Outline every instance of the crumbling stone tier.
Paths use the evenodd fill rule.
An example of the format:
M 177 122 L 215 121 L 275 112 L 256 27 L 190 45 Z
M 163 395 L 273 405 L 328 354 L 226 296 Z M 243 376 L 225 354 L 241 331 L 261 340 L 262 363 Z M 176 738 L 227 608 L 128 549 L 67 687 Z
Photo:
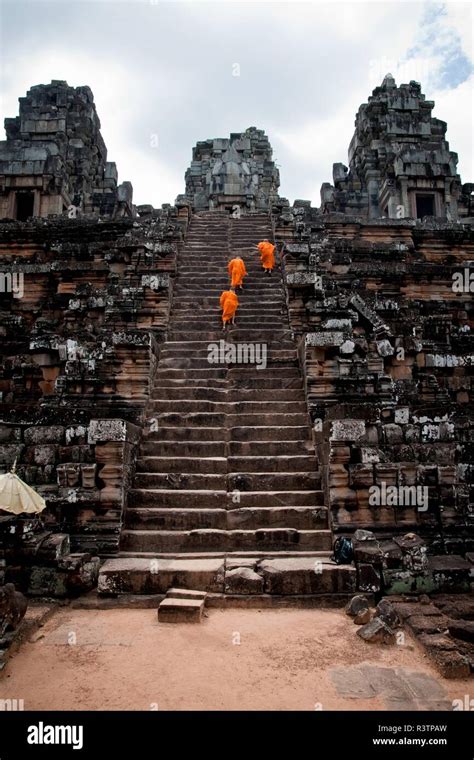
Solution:
M 0 518 L 0 547 L 3 579 L 34 595 L 68 596 L 98 585 L 100 595 L 164 594 L 173 587 L 207 591 L 207 604 L 220 599 L 345 599 L 357 590 L 373 596 L 468 593 L 472 582 L 473 415 L 472 406 L 474 251 L 472 185 L 462 183 L 456 171 L 457 158 L 445 140 L 446 124 L 431 116 L 432 105 L 415 82 L 398 87 L 389 75 L 359 110 L 347 168 L 334 164 L 334 185 L 322 185 L 320 207 L 278 197 L 279 177 L 267 135 L 257 128 L 196 144 L 183 193 L 172 206 L 133 206 L 130 183 L 117 184 L 116 165 L 108 163 L 91 91 L 59 81 L 33 87 L 20 102 L 20 116 L 6 120 L 7 140 L 0 144 L 0 287 L 1 378 L 0 467 L 5 471 L 17 460 L 17 473 L 48 501 L 40 519 Z M 228 343 L 267 346 L 266 367 L 231 360 L 210 364 L 207 348 L 221 339 L 218 296 L 225 287 L 228 255 L 242 254 L 250 274 Z M 265 236 L 276 241 L 279 264 L 271 278 L 263 276 L 254 245 Z M 353 561 L 340 566 L 330 560 L 335 537 L 352 539 Z

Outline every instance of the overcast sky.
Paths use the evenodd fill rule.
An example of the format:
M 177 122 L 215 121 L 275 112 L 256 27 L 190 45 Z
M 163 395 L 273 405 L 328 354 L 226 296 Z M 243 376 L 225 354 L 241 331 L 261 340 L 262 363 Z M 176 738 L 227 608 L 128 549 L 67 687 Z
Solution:
M 223 136 L 255 126 L 267 132 L 281 176 L 280 194 L 290 199 L 310 199 L 319 207 L 321 182 L 332 181 L 332 162 L 346 161 L 357 109 L 389 70 L 399 83 L 420 80 L 426 97 L 436 101 L 434 115 L 448 122 L 448 141 L 460 157 L 459 169 L 463 182 L 474 181 L 473 156 L 473 80 L 472 3 L 459 2 L 285 2 L 191 2 L 152 0 L 0 0 L 2 10 L 1 47 L 1 119 L 18 114 L 18 99 L 31 86 L 62 78 L 73 86 L 89 85 L 93 91 L 109 159 L 118 163 L 119 181 L 130 180 L 134 187 L 134 202 L 159 206 L 184 191 L 184 173 L 191 160 L 192 146 L 199 140 Z

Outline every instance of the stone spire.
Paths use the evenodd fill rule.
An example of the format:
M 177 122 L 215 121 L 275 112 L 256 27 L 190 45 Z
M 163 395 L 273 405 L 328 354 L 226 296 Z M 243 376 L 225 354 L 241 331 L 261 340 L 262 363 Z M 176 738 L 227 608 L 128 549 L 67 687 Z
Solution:
M 349 147 L 349 168 L 340 163 L 333 164 L 333 185 L 324 182 L 321 189 L 322 212 L 336 211 L 371 218 L 389 217 L 394 218 L 434 216 L 454 220 L 469 214 L 469 197 L 473 185 L 462 185 L 457 170 L 458 155 L 451 151 L 445 138 L 447 123 L 431 116 L 435 102 L 426 100 L 419 83 L 412 81 L 397 87 L 394 77 L 389 72 L 380 86 L 375 88 L 367 103 L 360 106 L 355 123 L 355 132 Z
M 184 198 L 197 210 L 224 207 L 231 208 L 236 205 L 243 209 L 252 210 L 268 210 L 274 200 L 278 199 L 279 173 L 272 158 L 272 149 L 265 132 L 254 127 L 249 127 L 244 133 L 233 133 L 226 139 L 212 139 L 202 142 L 198 142 L 194 149 L 192 162 L 185 175 L 186 189 Z
M 6 141 L 0 142 L 0 216 L 25 220 L 30 216 L 43 217 L 52 215 L 94 213 L 104 216 L 131 215 L 132 187 L 128 181 L 117 187 L 117 169 L 115 163 L 107 161 L 107 150 L 100 131 L 100 122 L 95 106 L 92 92 L 88 86 L 73 88 L 61 80 L 53 80 L 50 84 L 33 86 L 25 97 L 19 98 L 19 116 L 5 119 Z

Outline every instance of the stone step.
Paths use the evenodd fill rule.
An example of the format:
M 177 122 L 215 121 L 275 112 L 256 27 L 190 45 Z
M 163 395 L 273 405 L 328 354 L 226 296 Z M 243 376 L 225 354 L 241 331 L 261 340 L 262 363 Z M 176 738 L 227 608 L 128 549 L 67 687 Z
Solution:
M 254 472 L 261 473 L 271 473 L 284 472 L 288 471 L 302 473 L 306 472 L 317 473 L 319 477 L 317 459 L 314 455 L 301 455 L 303 454 L 291 455 L 286 454 L 282 456 L 229 456 L 227 460 L 229 473 L 248 473 Z
M 258 401 L 252 400 L 233 401 L 227 400 L 181 399 L 165 398 L 151 401 L 149 407 L 154 412 L 172 412 L 179 410 L 182 414 L 191 413 L 203 413 L 208 412 L 230 414 L 286 414 L 293 415 L 298 414 L 308 416 L 306 401 L 293 401 L 287 400 L 283 401 L 271 400 Z
M 255 242 L 243 239 L 235 241 L 230 245 L 216 238 L 207 240 L 193 240 L 179 251 L 178 258 L 178 272 L 180 272 L 180 266 L 197 266 L 200 260 L 205 265 L 217 265 L 221 266 L 221 272 L 227 274 L 227 267 L 230 259 L 240 255 L 243 259 L 247 268 L 257 266 L 261 267 L 261 260 L 259 251 L 254 247 Z
M 211 366 L 194 369 L 191 367 L 173 369 L 169 367 L 161 369 L 159 365 L 155 375 L 155 379 L 188 379 L 207 379 L 248 380 L 257 380 L 261 381 L 270 378 L 274 380 L 279 379 L 293 379 L 301 381 L 301 375 L 297 366 L 277 366 L 258 369 L 255 365 L 243 366 L 238 365 L 230 367 L 221 367 L 215 368 Z
M 267 311 L 262 307 L 257 314 L 253 314 L 255 304 L 247 303 L 243 304 L 241 300 L 234 316 L 237 325 L 237 317 L 253 317 L 253 321 L 247 319 L 239 328 L 240 332 L 253 332 L 257 331 L 262 333 L 262 338 L 269 342 L 284 339 L 291 339 L 291 333 L 288 326 L 287 316 L 284 311 L 279 311 L 276 315 L 273 306 Z M 221 320 L 222 314 L 218 298 L 209 301 L 210 310 L 201 315 L 193 312 L 193 306 L 174 313 L 171 317 L 169 328 L 169 333 L 182 332 L 183 338 L 170 338 L 170 340 L 205 340 L 209 337 L 205 334 L 199 337 L 199 333 L 218 332 L 218 328 L 212 328 L 213 319 Z M 259 316 L 275 316 L 273 319 L 259 325 Z
M 191 255 L 197 251 L 211 251 L 215 254 L 216 258 L 223 258 L 227 263 L 229 254 L 241 253 L 245 249 L 249 257 L 251 256 L 260 259 L 260 253 L 256 247 L 259 235 L 246 231 L 241 235 L 229 237 L 228 230 L 214 230 L 207 234 L 203 234 L 201 230 L 194 232 L 191 228 L 186 238 L 185 244 L 181 249 L 179 253 L 179 258 Z
M 320 550 L 329 551 L 332 544 L 332 535 L 330 530 L 299 530 L 287 528 L 264 528 L 255 530 L 223 530 L 207 529 L 188 531 L 123 530 L 121 536 L 121 550 L 128 552 L 139 552 L 143 551 L 166 552 L 225 551 L 234 552 L 249 550 L 289 550 L 295 551 L 304 550 Z
M 241 256 L 243 259 L 248 272 L 261 273 L 262 281 L 265 277 L 262 271 L 262 265 L 259 255 L 248 249 L 245 250 L 246 246 L 240 246 L 238 250 L 231 250 L 228 254 L 223 256 L 215 251 L 209 256 L 204 255 L 203 246 L 180 254 L 178 258 L 178 278 L 186 279 L 189 275 L 202 279 L 209 275 L 216 277 L 220 277 L 229 278 L 228 271 L 228 262 L 231 257 Z M 197 257 L 198 261 L 192 261 L 193 257 Z
M 207 286 L 214 287 L 221 287 L 230 284 L 231 279 L 227 272 L 227 262 L 213 262 L 209 266 L 202 258 L 199 262 L 183 262 L 179 265 L 178 274 L 174 281 L 175 287 L 190 288 L 190 293 L 193 288 L 199 288 Z M 279 288 L 284 294 L 282 278 L 274 272 L 271 276 L 267 275 L 260 264 L 252 265 L 246 257 L 247 274 L 243 280 L 243 294 L 247 289 L 251 290 L 255 287 L 266 289 Z
M 213 260 L 200 259 L 200 263 L 195 263 L 187 259 L 181 257 L 179 261 L 178 274 L 176 280 L 184 283 L 190 279 L 194 282 L 202 283 L 208 281 L 223 282 L 229 282 L 229 277 L 227 270 L 227 260 L 224 259 L 218 262 Z M 243 257 L 248 274 L 243 283 L 245 283 L 254 276 L 259 278 L 259 282 L 273 282 L 264 272 L 260 262 L 255 262 L 247 255 Z M 279 282 L 276 278 L 275 282 Z
M 301 376 L 287 378 L 275 377 L 259 377 L 258 373 L 253 378 L 235 377 L 233 370 L 229 370 L 226 378 L 205 377 L 193 378 L 186 375 L 182 377 L 158 377 L 154 379 L 153 395 L 158 394 L 162 395 L 160 390 L 172 387 L 191 389 L 195 387 L 206 387 L 210 390 L 226 390 L 230 393 L 241 395 L 245 393 L 254 400 L 258 400 L 262 394 L 258 393 L 259 389 L 266 389 L 273 399 L 275 391 L 280 391 L 283 395 L 290 391 L 295 391 L 303 394 L 303 385 Z
M 199 340 L 199 336 L 191 336 L 197 338 L 194 340 L 190 339 L 186 340 L 168 340 L 160 345 L 160 352 L 167 351 L 183 351 L 183 356 L 187 355 L 206 356 L 209 351 L 209 340 Z M 288 334 L 285 341 L 280 340 L 268 341 L 266 344 L 268 352 L 276 348 L 280 350 L 285 349 L 295 349 L 295 343 Z M 221 335 L 218 342 L 222 340 L 222 345 L 227 345 L 232 342 Z
M 204 529 L 233 530 L 235 529 L 288 528 L 304 530 L 327 529 L 328 525 L 327 509 L 321 506 L 316 508 L 303 506 L 291 507 L 257 508 L 251 507 L 228 510 L 224 509 L 187 508 L 128 508 L 125 513 L 125 526 L 130 529 L 143 530 L 186 531 Z
M 164 559 L 151 557 L 149 558 L 123 558 L 106 560 L 99 571 L 98 593 L 104 595 L 113 595 L 125 593 L 132 594 L 164 594 L 172 587 L 178 586 L 184 588 L 214 592 L 224 592 L 224 558 L 198 559 Z
M 162 370 L 159 364 L 155 374 L 155 381 L 166 378 L 171 379 L 186 379 L 191 372 L 194 379 L 201 379 L 205 380 L 214 379 L 226 379 L 228 370 L 225 367 L 221 368 L 201 368 L 193 372 L 191 368 L 185 369 L 171 369 L 167 367 Z
M 157 430 L 144 430 L 144 436 L 148 439 L 158 439 L 162 437 L 161 428 L 183 427 L 190 428 L 200 427 L 213 428 L 229 428 L 233 429 L 239 426 L 239 431 L 244 427 L 254 428 L 258 433 L 258 437 L 253 440 L 261 440 L 262 435 L 267 439 L 261 428 L 300 427 L 299 434 L 308 435 L 308 417 L 306 412 L 291 413 L 285 414 L 278 413 L 230 414 L 215 412 L 194 413 L 190 412 L 157 412 L 153 418 L 157 424 Z M 236 437 L 240 440 L 243 433 L 239 433 Z
M 136 489 L 172 489 L 181 491 L 186 489 L 197 490 L 227 490 L 227 472 L 221 473 L 203 473 L 202 470 L 198 472 L 182 473 L 137 472 L 133 480 L 133 487 Z
M 297 366 L 298 358 L 296 350 L 290 351 L 286 350 L 269 352 L 263 353 L 262 348 L 254 349 L 256 347 L 241 349 L 240 361 L 237 348 L 233 349 L 234 355 L 222 351 L 217 344 L 211 344 L 208 356 L 199 357 L 193 356 L 170 356 L 165 354 L 160 357 L 159 367 L 160 371 L 167 369 L 183 369 L 230 368 L 240 367 L 245 368 L 258 367 L 267 368 L 271 366 Z
M 258 303 L 257 300 L 252 300 L 243 296 L 240 292 L 236 292 L 239 302 L 237 313 L 242 317 L 257 319 L 261 316 L 275 321 L 275 324 L 283 322 L 286 328 L 289 328 L 289 323 L 287 307 L 283 300 L 279 300 L 259 299 L 265 303 Z M 211 318 L 221 313 L 221 309 L 219 301 L 220 295 L 216 298 L 205 298 L 201 297 L 194 302 L 194 307 L 187 303 L 173 303 L 170 315 L 171 322 L 178 320 L 183 321 L 190 325 L 195 319 L 199 319 L 199 324 L 207 319 Z
M 185 425 L 179 426 L 167 426 L 157 417 L 158 425 L 157 430 L 144 432 L 141 445 L 144 447 L 150 442 L 154 443 L 155 447 L 159 447 L 161 442 L 170 441 L 174 441 L 178 442 L 185 441 L 201 441 L 205 442 L 212 441 L 224 442 L 229 438 L 224 426 L 218 425 L 213 427 L 201 426 L 189 427 Z
M 224 530 L 228 528 L 227 509 L 214 508 L 210 509 L 202 508 L 154 508 L 144 507 L 132 508 L 128 507 L 124 515 L 124 524 L 128 529 L 143 530 L 187 531 L 195 529 L 220 529 Z
M 285 319 L 285 323 L 288 328 L 288 318 L 285 304 L 273 302 L 266 304 L 253 305 L 244 299 L 239 305 L 238 310 L 239 315 L 258 318 L 262 316 L 274 317 L 276 320 L 281 317 Z M 180 305 L 174 302 L 173 303 L 171 314 L 171 322 L 177 318 L 185 319 L 189 324 L 195 315 L 190 305 L 186 304 Z M 214 300 L 206 307 L 201 300 L 198 309 L 199 319 L 215 315 L 215 313 L 221 311 L 218 304 Z
M 139 457 L 136 464 L 136 473 L 198 473 L 213 474 L 238 473 L 242 472 L 247 473 L 254 472 L 263 473 L 292 471 L 297 472 L 317 472 L 317 460 L 315 456 L 307 455 L 260 456 L 252 456 L 242 457 L 238 456 L 222 457 L 169 457 L 152 455 Z
M 280 439 L 276 441 L 231 441 L 227 444 L 229 456 L 241 456 L 245 457 L 250 456 L 260 457 L 264 456 L 279 455 L 314 454 L 314 445 L 308 440 L 290 440 Z
M 271 395 L 272 401 L 259 401 L 258 397 L 262 394 L 250 389 L 239 390 L 223 388 L 211 388 L 204 386 L 183 387 L 179 385 L 172 386 L 157 386 L 152 389 L 150 405 L 151 410 L 155 408 L 154 403 L 180 401 L 191 404 L 195 401 L 204 400 L 219 403 L 239 404 L 244 403 L 252 404 L 267 403 L 282 404 L 303 404 L 306 408 L 306 403 L 303 390 L 293 389 L 283 389 L 273 388 Z
M 309 435 L 307 426 L 257 426 L 249 425 L 245 427 L 225 427 L 225 425 L 216 425 L 212 428 L 204 425 L 209 424 L 211 415 L 205 415 L 201 425 L 192 426 L 184 421 L 182 425 L 176 425 L 174 420 L 169 420 L 170 414 L 167 421 L 175 424 L 167 425 L 158 416 L 157 421 L 158 425 L 156 430 L 150 431 L 143 437 L 142 447 L 153 445 L 157 447 L 166 441 L 184 442 L 182 441 L 223 442 L 227 441 L 231 443 L 244 442 L 256 443 L 266 441 L 274 443 L 280 440 L 289 441 L 304 441 Z
M 142 456 L 137 459 L 136 468 L 137 473 L 177 473 L 190 472 L 213 474 L 227 474 L 227 457 L 184 457 Z
M 250 310 L 243 310 L 240 305 L 237 312 L 240 326 L 247 328 L 256 325 L 264 325 L 276 330 L 288 329 L 288 322 L 286 316 L 283 312 L 276 313 L 262 313 L 255 310 L 255 314 Z M 221 319 L 221 313 L 216 304 L 216 309 L 210 310 L 204 314 L 199 314 L 199 328 L 203 330 L 209 331 L 217 318 Z M 175 312 L 171 319 L 170 324 L 174 330 L 180 329 L 185 331 L 189 325 L 189 316 L 184 309 L 182 312 Z M 269 341 L 269 348 L 277 347 L 278 343 L 274 341 Z
M 221 390 L 227 392 L 229 386 L 226 378 L 212 378 L 206 377 L 195 379 L 197 378 L 160 378 L 155 375 L 154 384 L 153 386 L 155 390 L 167 388 L 183 388 L 187 389 L 198 388 L 205 388 L 208 390 Z
M 285 506 L 309 506 L 314 507 L 324 505 L 324 493 L 319 490 L 273 491 L 240 491 L 234 493 L 223 490 L 202 489 L 198 490 L 190 489 L 186 490 L 141 488 L 134 488 L 129 491 L 128 498 L 129 509 L 143 506 L 160 508 L 171 507 L 175 508 L 182 507 L 191 508 L 195 507 L 210 508 L 233 508 L 237 502 L 240 507 L 260 507 L 258 508 Z
M 175 329 L 172 324 L 168 334 L 170 340 L 177 340 L 190 339 L 194 336 L 199 336 L 199 340 L 206 340 L 210 342 L 218 342 L 222 339 L 231 340 L 235 343 L 240 342 L 262 342 L 268 343 L 279 340 L 287 340 L 290 336 L 290 331 L 285 328 L 283 330 L 279 325 L 277 329 L 262 328 L 257 325 L 253 327 L 238 326 L 236 317 L 236 324 L 227 328 L 226 335 L 220 326 L 213 329 L 203 329 L 195 323 L 191 323 L 186 331 Z
M 310 454 L 314 456 L 314 446 L 309 440 L 247 441 L 206 441 L 200 440 L 196 441 L 183 438 L 183 440 L 167 440 L 143 442 L 140 448 L 140 457 L 154 456 L 171 457 L 223 457 L 227 455 L 231 457 L 269 457 L 267 456 Z
M 250 275 L 244 279 L 243 287 L 236 290 L 240 304 L 258 308 L 259 298 L 267 302 L 273 302 L 283 308 L 285 304 L 285 295 L 281 281 L 277 281 L 275 277 L 262 274 L 263 283 L 260 283 L 256 277 Z M 200 312 L 201 301 L 219 302 L 220 296 L 223 290 L 227 290 L 231 285 L 230 280 L 222 279 L 217 282 L 198 283 L 191 286 L 184 282 L 175 281 L 173 285 L 173 299 L 179 299 L 178 303 L 193 299 L 198 314 Z
M 178 295 L 173 297 L 172 316 L 178 308 L 186 311 L 192 319 L 195 319 L 196 313 L 199 314 L 201 310 L 219 309 L 219 298 L 213 297 L 207 298 L 202 296 L 199 300 L 199 305 L 196 309 L 196 299 L 188 295 Z M 257 309 L 262 312 L 280 310 L 285 307 L 281 299 L 275 297 L 270 294 L 266 297 L 260 299 L 250 295 L 246 300 L 242 299 L 242 303 L 239 307 L 242 311 L 246 308 L 251 309 Z
M 180 441 L 172 440 L 170 441 L 164 440 L 159 442 L 144 442 L 140 448 L 140 454 L 142 457 L 157 455 L 168 457 L 218 457 L 225 457 L 226 444 L 218 441 L 196 441 L 184 440 Z
M 235 442 L 240 441 L 269 441 L 276 442 L 280 440 L 288 441 L 292 440 L 303 441 L 309 437 L 309 425 L 303 425 L 296 426 L 286 425 L 281 425 L 273 426 L 269 425 L 257 426 L 251 425 L 247 426 L 243 425 L 229 428 L 230 434 L 230 439 Z
M 321 489 L 321 480 L 319 474 L 315 472 L 258 472 L 208 473 L 201 471 L 197 473 L 169 473 L 144 472 L 136 473 L 133 483 L 135 489 L 157 489 L 161 488 L 181 490 L 190 489 L 233 490 L 237 489 L 248 491 L 283 490 L 300 491 Z
M 256 320 L 267 317 L 273 320 L 271 324 L 277 325 L 278 324 L 282 325 L 279 330 L 288 330 L 286 341 L 294 348 L 294 343 L 292 339 L 288 323 L 288 317 L 283 308 L 277 309 L 271 307 L 267 309 L 258 309 L 241 303 L 237 312 L 240 318 L 248 320 L 248 318 Z M 173 325 L 180 323 L 186 322 L 186 328 L 196 316 L 191 313 L 188 308 L 177 308 L 172 312 L 170 323 L 170 330 Z M 199 316 L 203 322 L 205 318 L 214 319 L 221 316 L 221 311 L 218 303 L 214 303 L 211 309 L 199 309 Z M 209 341 L 203 339 L 201 340 L 198 335 L 194 335 L 175 342 L 184 343 L 195 343 L 200 342 L 207 345 Z M 267 341 L 270 348 L 274 346 L 279 346 L 282 341 L 270 340 Z M 184 329 L 180 327 L 180 332 Z M 168 342 L 173 343 L 170 339 Z
M 173 287 L 173 296 L 177 298 L 184 296 L 188 297 L 198 302 L 202 298 L 210 300 L 212 299 L 219 304 L 219 299 L 222 292 L 230 287 L 230 282 L 224 282 L 213 286 L 209 285 L 200 287 L 196 286 L 190 287 L 178 284 Z M 257 305 L 261 298 L 269 298 L 278 299 L 283 303 L 284 294 L 282 288 L 275 285 L 267 287 L 260 287 L 255 284 L 251 285 L 246 284 L 243 290 L 238 290 L 237 295 L 239 300 L 239 304 L 244 302 L 248 305 L 253 304 Z
M 204 600 L 176 598 L 171 598 L 167 596 L 159 605 L 158 610 L 158 621 L 161 623 L 201 623 L 204 608 Z
M 170 588 L 166 594 L 166 598 L 171 599 L 188 599 L 201 600 L 205 601 L 207 594 L 205 591 L 199 590 L 194 590 L 178 588 Z

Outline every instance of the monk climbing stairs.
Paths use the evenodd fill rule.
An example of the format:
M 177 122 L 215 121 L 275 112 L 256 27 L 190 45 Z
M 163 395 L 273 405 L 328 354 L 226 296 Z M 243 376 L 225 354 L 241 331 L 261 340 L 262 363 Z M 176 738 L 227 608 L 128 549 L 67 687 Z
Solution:
M 100 591 L 107 593 L 116 590 L 155 593 L 164 592 L 172 585 L 230 594 L 329 593 L 349 591 L 355 577 L 351 568 L 340 569 L 330 562 L 332 541 L 296 348 L 289 326 L 279 262 L 271 278 L 267 277 L 255 244 L 273 236 L 268 214 L 251 214 L 236 220 L 223 211 L 195 213 L 179 258 L 167 341 L 162 347 L 149 411 L 148 428 L 144 431 L 133 487 L 129 494 L 121 540 L 120 559 L 109 560 L 101 570 Z M 248 274 L 243 292 L 239 294 L 238 323 L 223 333 L 218 299 L 229 283 L 228 261 L 241 256 Z M 221 348 L 221 362 L 210 361 L 211 353 Z

